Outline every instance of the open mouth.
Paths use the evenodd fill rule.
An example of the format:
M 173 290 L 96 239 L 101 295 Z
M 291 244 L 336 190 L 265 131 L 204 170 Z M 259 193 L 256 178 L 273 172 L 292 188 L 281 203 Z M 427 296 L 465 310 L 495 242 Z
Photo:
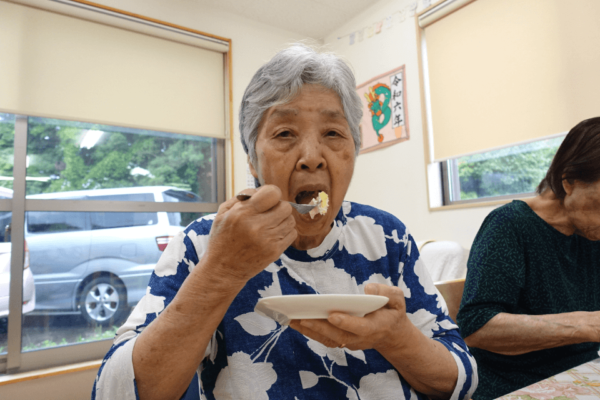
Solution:
M 317 197 L 319 192 L 321 191 L 317 190 L 314 190 L 316 191 L 302 191 L 297 194 L 295 198 L 295 202 L 298 204 L 306 204 L 310 203 L 312 199 Z

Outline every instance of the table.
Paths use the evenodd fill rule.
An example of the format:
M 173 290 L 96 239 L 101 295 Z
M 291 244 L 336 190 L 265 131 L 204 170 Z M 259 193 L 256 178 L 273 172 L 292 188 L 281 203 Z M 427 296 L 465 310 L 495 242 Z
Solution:
M 587 400 L 600 399 L 600 358 L 594 360 L 563 372 L 551 377 L 501 397 L 496 400 L 550 400 L 554 399 L 559 400 Z

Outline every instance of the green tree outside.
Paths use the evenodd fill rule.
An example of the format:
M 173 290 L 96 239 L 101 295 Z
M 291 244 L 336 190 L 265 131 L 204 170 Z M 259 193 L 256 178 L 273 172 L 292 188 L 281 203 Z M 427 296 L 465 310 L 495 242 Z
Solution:
M 27 171 L 27 195 L 53 192 L 147 186 L 171 186 L 196 193 L 205 201 L 211 201 L 212 147 L 212 139 L 174 135 L 157 135 L 149 131 L 129 132 L 109 131 L 103 126 L 86 124 L 85 130 L 81 126 L 59 125 L 55 122 L 36 118 L 29 121 L 28 146 L 29 165 Z M 102 131 L 101 136 L 97 143 L 89 148 L 82 146 L 82 140 L 88 131 Z M 0 141 L 4 137 L 0 130 Z
M 11 189 L 13 188 L 13 181 L 9 179 L 13 177 L 14 155 L 13 157 L 14 149 L 14 115 L 0 113 L 0 178 L 0 187 L 3 187 Z
M 457 164 L 460 183 L 461 200 L 504 195 L 534 192 L 546 173 L 556 152 L 562 141 L 563 137 L 547 140 L 481 154 L 459 158 Z

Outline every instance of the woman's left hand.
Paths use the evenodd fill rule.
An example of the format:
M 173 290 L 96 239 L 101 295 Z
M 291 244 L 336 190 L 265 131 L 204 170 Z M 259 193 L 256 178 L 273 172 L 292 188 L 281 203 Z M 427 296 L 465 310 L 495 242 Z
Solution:
M 408 343 L 402 340 L 409 335 L 403 335 L 403 332 L 410 332 L 412 325 L 406 314 L 405 299 L 401 288 L 380 284 L 371 283 L 365 286 L 365 294 L 387 296 L 389 300 L 385 306 L 363 317 L 357 317 L 338 312 L 331 314 L 328 319 L 308 320 L 293 320 L 289 326 L 306 336 L 321 343 L 329 348 L 342 347 L 354 350 L 376 349 L 379 353 L 391 350 L 398 350 Z

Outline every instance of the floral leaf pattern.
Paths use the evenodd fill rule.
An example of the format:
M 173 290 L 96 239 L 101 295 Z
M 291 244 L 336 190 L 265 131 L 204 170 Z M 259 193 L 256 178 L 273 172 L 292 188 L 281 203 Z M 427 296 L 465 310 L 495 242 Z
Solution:
M 255 306 L 259 299 L 273 296 L 297 294 L 361 294 L 368 283 L 376 283 L 400 287 L 404 293 L 408 318 L 426 336 L 442 343 L 458 365 L 459 377 L 451 399 L 464 400 L 470 399 L 477 385 L 476 363 L 447 313 L 446 306 L 419 257 L 419 253 L 412 237 L 401 221 L 382 211 L 355 203 L 344 202 L 331 231 L 317 248 L 301 251 L 290 247 L 278 259 L 249 281 L 233 301 L 207 347 L 204 358 L 197 371 L 197 378 L 190 383 L 191 393 L 200 393 L 199 399 L 335 398 L 357 400 L 401 399 L 426 400 L 426 396 L 413 390 L 385 358 L 375 350 L 354 351 L 346 348 L 329 348 L 289 328 L 286 315 L 267 314 Z M 110 399 L 103 393 L 115 393 L 125 387 L 124 393 L 135 393 L 135 378 L 131 361 L 133 344 L 138 334 L 168 306 L 205 252 L 214 215 L 193 222 L 169 244 L 152 275 L 146 295 L 117 334 L 113 347 L 105 359 L 94 387 L 96 399 Z M 123 400 L 135 400 L 135 396 L 126 395 Z
M 349 354 L 358 359 L 362 361 L 366 364 L 367 363 L 365 355 L 363 351 L 361 350 L 350 350 L 346 348 L 344 348 L 344 351 Z
M 359 400 L 358 397 L 356 390 L 352 389 L 353 388 L 348 388 L 346 392 L 346 396 L 348 400 Z
M 271 264 L 264 270 L 272 273 L 273 281 L 271 285 L 266 287 L 262 290 L 258 290 L 260 297 L 263 298 L 282 295 L 282 292 L 277 273 L 279 269 L 275 264 Z
M 301 381 L 303 390 L 304 389 L 308 389 L 314 386 L 318 383 L 319 377 L 318 379 L 317 375 L 310 371 L 299 371 Z
M 358 393 L 361 399 L 395 400 L 399 400 L 404 398 L 402 385 L 400 381 L 398 373 L 393 369 L 383 373 L 376 373 L 368 375 L 360 379 L 360 385 L 358 389 Z
M 260 315 L 255 312 L 250 312 L 236 317 L 235 320 L 238 321 L 245 331 L 252 335 L 257 336 L 263 336 L 269 334 L 277 328 L 277 323 L 271 319 Z
M 367 281 L 365 281 L 360 285 L 358 285 L 359 291 L 361 293 L 365 293 L 364 288 L 367 284 L 372 283 L 376 283 L 385 284 L 391 286 L 392 284 L 391 279 L 390 277 L 386 277 L 379 273 L 375 273 L 377 274 L 372 274 Z
M 384 232 L 383 226 L 377 224 L 373 218 L 364 216 L 356 216 L 356 218 L 348 218 L 344 234 L 341 235 L 339 243 L 340 249 L 345 248 L 349 254 L 362 254 L 368 261 L 375 261 L 387 255 L 386 238 Z
M 271 363 L 253 363 L 249 355 L 242 352 L 238 352 L 227 358 L 228 364 L 219 374 L 217 378 L 215 388 L 213 393 L 216 400 L 235 400 L 239 399 L 268 400 L 269 398 L 267 391 L 277 381 L 277 375 L 273 369 Z

